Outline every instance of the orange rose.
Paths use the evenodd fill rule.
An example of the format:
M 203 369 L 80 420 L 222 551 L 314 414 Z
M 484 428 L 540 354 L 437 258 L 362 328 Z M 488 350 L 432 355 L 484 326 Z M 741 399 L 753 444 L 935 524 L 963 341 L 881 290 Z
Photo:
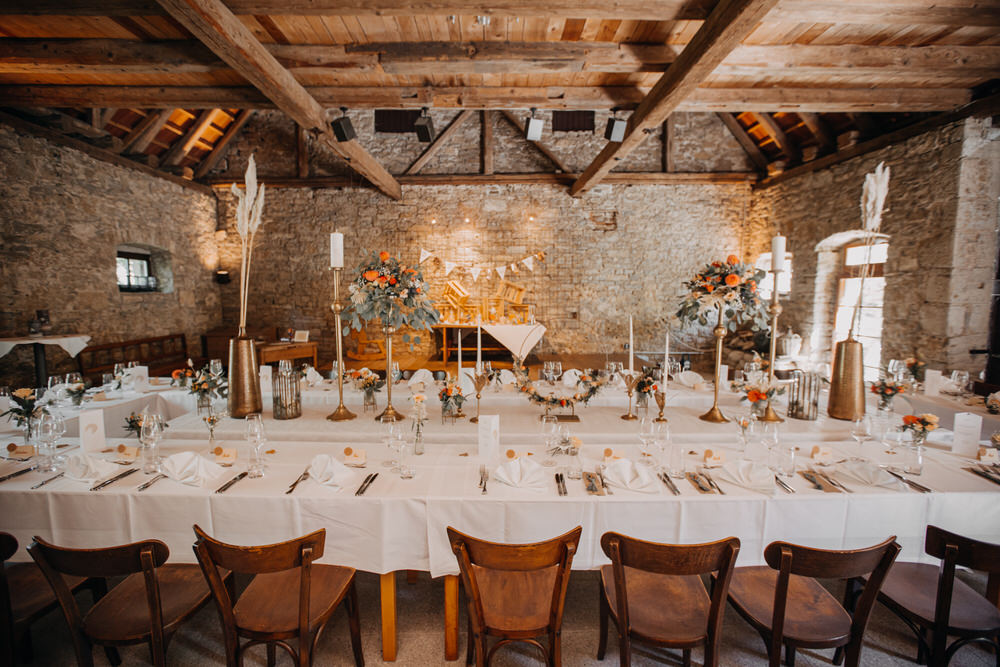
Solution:
M 171 376 L 173 380 L 177 380 L 181 377 L 183 373 L 183 369 L 177 369 L 177 370 L 172 371 Z
M 379 275 L 378 280 L 381 283 L 385 283 L 388 279 L 388 277 L 386 276 L 380 276 Z
M 919 423 L 919 418 L 914 415 L 907 415 L 903 417 L 903 425 L 913 425 Z
M 363 277 L 370 282 L 376 280 L 379 275 L 377 271 L 373 269 L 364 272 Z
M 751 403 L 755 403 L 760 401 L 767 400 L 767 396 L 763 393 L 755 390 L 749 390 L 747 398 Z
M 390 256 L 390 255 L 387 251 L 384 251 L 380 252 L 379 257 L 380 261 L 385 262 L 389 260 Z
M 749 280 L 748 283 L 751 289 L 755 290 L 757 286 L 757 284 L 755 280 Z
M 710 284 L 706 284 L 708 285 L 705 285 L 705 290 L 709 293 L 713 292 L 715 288 L 715 286 Z
M 879 394 L 878 388 L 877 386 L 873 384 L 871 387 L 872 394 L 873 393 Z
M 726 285 L 731 286 L 735 286 L 739 285 L 740 281 L 740 277 L 735 274 L 728 274 L 725 279 Z
M 391 277 L 388 282 L 389 282 L 390 285 L 394 285 L 397 284 L 397 280 L 395 277 Z
M 733 254 L 732 254 L 727 257 L 727 263 L 732 265 L 739 264 L 740 262 L 739 257 Z
M 416 293 L 420 293 L 421 292 L 421 288 L 420 287 L 416 287 L 415 289 Z

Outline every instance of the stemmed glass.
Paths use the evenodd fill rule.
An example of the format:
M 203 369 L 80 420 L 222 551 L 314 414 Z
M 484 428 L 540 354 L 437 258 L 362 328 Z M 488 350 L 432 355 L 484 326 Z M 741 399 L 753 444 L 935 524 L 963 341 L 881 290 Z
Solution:
M 896 359 L 891 359 L 888 363 L 886 369 L 890 377 L 890 379 L 897 382 L 902 380 L 906 369 L 906 367 L 902 360 Z
M 399 462 L 391 456 L 397 441 L 401 438 L 400 427 L 393 417 L 383 416 L 380 421 L 381 425 L 385 428 L 383 441 L 390 453 L 390 458 L 382 461 L 381 466 L 394 469 L 398 468 Z
M 541 422 L 541 428 L 546 457 L 540 464 L 546 467 L 554 467 L 557 463 L 553 457 L 553 450 L 559 443 L 559 433 L 560 429 L 558 420 L 555 415 L 543 415 Z
M 851 431 L 851 436 L 858 442 L 858 455 L 857 460 L 865 460 L 863 453 L 863 444 L 870 439 L 872 434 L 871 419 L 866 415 L 853 421 Z
M 552 361 L 553 381 L 554 382 L 562 376 L 563 372 L 562 365 L 560 361 Z
M 211 374 L 217 376 L 221 376 L 223 371 L 223 367 L 221 359 L 211 359 L 209 369 Z
M 638 462 L 641 465 L 652 465 L 652 459 L 650 449 L 656 438 L 655 427 L 657 423 L 653 418 L 646 416 L 641 419 L 640 424 L 639 433 L 641 457 Z
M 967 371 L 955 370 L 952 373 L 951 380 L 958 390 L 960 395 L 964 398 L 967 394 L 969 379 L 969 374 Z
M 253 478 L 260 478 L 264 476 L 263 452 L 263 447 L 266 440 L 266 436 L 261 415 L 257 413 L 246 416 L 246 438 L 251 447 L 251 460 L 248 469 L 248 477 Z
M 872 418 L 872 425 L 874 434 L 878 439 L 878 441 L 882 446 L 887 447 L 891 450 L 891 446 L 889 446 L 887 440 L 889 433 L 891 420 L 887 411 L 879 410 L 876 415 Z
M 163 421 L 159 414 L 144 414 L 141 418 L 141 425 L 139 435 L 143 467 L 143 472 L 147 474 L 159 473 L 159 458 L 156 451 L 163 432 Z
M 55 420 L 52 414 L 46 412 L 37 421 L 33 429 L 38 453 L 38 462 L 35 469 L 39 472 L 53 472 L 57 470 L 55 460 L 53 455 L 55 443 L 58 438 Z
M 736 418 L 735 423 L 738 429 L 742 447 L 741 448 L 742 453 L 746 454 L 749 441 L 757 418 L 749 412 Z

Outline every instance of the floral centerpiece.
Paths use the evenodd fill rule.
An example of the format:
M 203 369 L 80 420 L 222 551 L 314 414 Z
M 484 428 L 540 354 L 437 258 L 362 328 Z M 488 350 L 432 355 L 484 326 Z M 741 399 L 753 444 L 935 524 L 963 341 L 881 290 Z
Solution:
M 383 388 L 387 382 L 376 373 L 365 368 L 363 371 L 356 371 L 352 372 L 352 376 L 358 389 L 364 393 L 364 407 L 365 411 L 374 411 L 376 408 L 376 401 L 375 394 Z
M 85 396 L 86 390 L 86 385 L 80 381 L 79 383 L 75 383 L 67 385 L 66 392 L 68 397 L 74 406 L 80 406 Z
M 125 428 L 126 432 L 134 435 L 138 438 L 140 434 L 145 413 L 136 414 L 134 411 L 125 419 Z M 168 428 L 169 425 L 164 419 L 163 424 L 163 428 Z
M 465 399 L 460 384 L 456 382 L 446 381 L 445 385 L 440 391 L 438 396 L 441 403 L 442 411 L 442 418 L 451 416 L 456 417 L 461 415 L 461 409 Z
M 729 255 L 725 262 L 716 261 L 706 265 L 695 277 L 683 284 L 688 291 L 677 312 L 677 317 L 683 322 L 696 322 L 703 326 L 709 325 L 708 312 L 714 309 L 725 315 L 724 324 L 731 332 L 748 323 L 754 332 L 768 328 L 766 307 L 757 292 L 757 287 L 767 274 L 762 270 L 756 269 L 750 264 L 741 262 L 737 255 Z
M 387 368 L 392 368 L 391 335 L 401 327 L 405 326 L 415 330 L 428 330 L 440 320 L 440 314 L 429 298 L 429 287 L 418 269 L 403 264 L 386 251 L 366 253 L 366 258 L 357 266 L 357 277 L 349 286 L 350 301 L 344 312 L 349 321 L 342 334 L 346 336 L 351 328 L 361 332 L 366 323 L 379 322 L 386 337 Z M 404 417 L 392 407 L 390 383 L 387 393 L 387 407 L 380 417 L 399 420 Z M 420 337 L 407 333 L 402 336 L 404 342 L 412 344 L 420 343 Z
M 17 426 L 24 429 L 24 439 L 26 445 L 31 437 L 31 430 L 34 420 L 38 418 L 46 411 L 44 399 L 37 397 L 34 390 L 29 388 L 21 388 L 14 391 L 10 397 L 12 404 L 0 417 L 6 416 L 9 421 L 13 420 Z
M 903 417 L 901 431 L 910 431 L 913 436 L 913 442 L 914 446 L 919 446 L 923 444 L 928 434 L 932 431 L 938 428 L 939 419 L 936 415 L 928 413 L 924 413 L 920 415 L 907 415 Z
M 176 369 L 171 373 L 171 386 L 187 387 L 191 380 L 195 376 L 195 372 L 193 368 L 193 363 L 189 358 L 186 368 Z
M 985 404 L 988 411 L 992 414 L 1000 414 L 1000 392 L 993 392 L 986 397 Z
M 897 395 L 905 392 L 906 388 L 905 384 L 883 378 L 871 383 L 871 392 L 877 395 L 879 400 L 878 409 L 883 410 L 891 410 L 892 405 L 892 401 Z
M 767 404 L 777 396 L 784 394 L 785 388 L 777 383 L 770 383 L 768 375 L 762 372 L 757 372 L 752 379 L 739 382 L 735 381 L 730 384 L 731 391 L 741 394 L 740 400 L 749 402 L 753 417 L 759 418 L 764 415 Z
M 518 378 L 517 387 L 520 392 L 525 393 L 531 403 L 548 407 L 573 408 L 578 402 L 587 405 L 606 383 L 607 379 L 599 379 L 587 374 L 581 374 L 573 394 L 566 396 L 557 396 L 553 393 L 543 394 L 539 392 L 525 375 Z
M 920 383 L 924 382 L 927 363 L 915 357 L 910 357 L 904 360 L 904 363 L 914 381 Z

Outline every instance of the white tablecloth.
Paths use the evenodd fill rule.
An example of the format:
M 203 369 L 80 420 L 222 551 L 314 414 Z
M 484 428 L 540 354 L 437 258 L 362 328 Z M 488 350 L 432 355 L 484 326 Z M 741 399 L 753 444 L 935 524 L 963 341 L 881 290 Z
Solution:
M 0 338 L 0 357 L 6 356 L 18 344 L 33 344 L 38 343 L 46 345 L 58 345 L 72 357 L 76 356 L 86 347 L 90 340 L 90 335 L 52 335 L 48 336 Z

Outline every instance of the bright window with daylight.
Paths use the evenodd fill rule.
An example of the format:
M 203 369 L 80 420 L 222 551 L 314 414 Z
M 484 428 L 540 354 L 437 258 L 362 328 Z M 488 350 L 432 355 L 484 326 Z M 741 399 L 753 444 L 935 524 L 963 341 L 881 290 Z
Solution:
M 848 245 L 844 250 L 844 261 L 836 309 L 834 342 L 846 339 L 851 326 L 853 311 L 860 298 L 860 307 L 854 337 L 862 343 L 864 351 L 864 376 L 866 381 L 878 380 L 881 361 L 881 343 L 883 320 L 883 306 L 885 285 L 884 266 L 887 259 L 888 243 L 880 242 L 869 247 L 863 244 Z M 870 270 L 865 278 L 862 295 L 862 273 L 869 264 Z

